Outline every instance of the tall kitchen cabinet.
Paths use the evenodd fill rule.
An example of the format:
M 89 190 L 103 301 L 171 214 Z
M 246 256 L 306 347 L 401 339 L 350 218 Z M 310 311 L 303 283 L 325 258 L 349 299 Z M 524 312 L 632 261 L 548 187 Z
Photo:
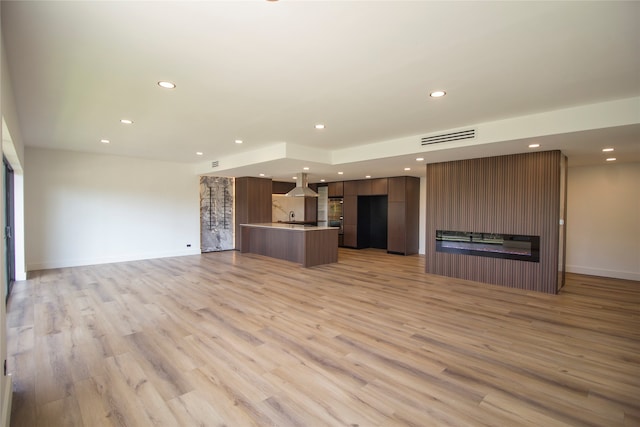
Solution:
M 358 181 L 345 181 L 343 185 L 343 245 L 346 247 L 356 248 L 358 246 L 357 235 L 357 223 L 358 215 L 357 211 L 358 203 Z
M 419 218 L 420 182 L 419 178 L 406 176 L 388 178 L 388 203 L 387 252 L 406 255 L 417 254 L 419 249 Z
M 241 251 L 241 224 L 256 223 L 268 223 L 272 222 L 272 180 L 267 178 L 243 177 L 235 178 L 235 248 Z

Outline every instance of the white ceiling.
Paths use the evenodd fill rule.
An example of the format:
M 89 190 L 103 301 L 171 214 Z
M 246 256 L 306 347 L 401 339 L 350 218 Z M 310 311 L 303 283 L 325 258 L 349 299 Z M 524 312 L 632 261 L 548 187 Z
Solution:
M 223 166 L 220 175 L 256 175 L 261 172 L 278 179 L 289 179 L 304 166 L 310 166 L 310 181 L 339 179 L 337 171 L 345 171 L 344 178 L 425 173 L 416 160 L 420 136 L 465 127 L 481 128 L 484 123 L 528 117 L 530 124 L 540 113 L 640 97 L 640 2 L 525 2 L 305 1 L 113 2 L 1 1 L 3 38 L 24 145 L 191 163 L 201 172 L 217 174 L 210 166 L 212 160 L 233 159 L 233 166 Z M 573 166 L 604 162 L 602 146 L 614 145 L 618 162 L 640 162 L 640 101 L 636 119 L 615 125 L 615 120 L 592 126 L 587 120 L 573 131 L 535 136 L 542 149 L 563 149 Z M 529 137 L 444 147 L 426 153 L 428 162 L 526 151 Z M 398 156 L 370 153 L 415 135 L 416 150 L 401 149 Z M 155 84 L 161 79 L 177 83 L 177 89 L 163 90 Z M 448 95 L 440 100 L 428 97 L 430 90 L 445 89 Z M 286 154 L 260 157 L 285 147 Z M 121 125 L 120 118 L 132 118 L 134 125 Z M 325 123 L 324 131 L 314 129 L 315 123 Z

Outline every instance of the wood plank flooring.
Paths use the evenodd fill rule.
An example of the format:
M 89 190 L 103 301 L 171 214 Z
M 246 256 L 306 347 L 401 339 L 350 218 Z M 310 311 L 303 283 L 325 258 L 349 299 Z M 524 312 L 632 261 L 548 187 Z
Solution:
M 34 272 L 28 281 L 16 283 L 8 307 L 8 367 L 15 381 L 11 426 L 550 426 L 640 426 L 640 282 L 570 275 L 561 294 L 553 296 L 424 274 L 424 257 L 389 255 L 382 251 L 341 249 L 338 263 L 305 269 L 295 264 L 251 254 L 231 252 Z

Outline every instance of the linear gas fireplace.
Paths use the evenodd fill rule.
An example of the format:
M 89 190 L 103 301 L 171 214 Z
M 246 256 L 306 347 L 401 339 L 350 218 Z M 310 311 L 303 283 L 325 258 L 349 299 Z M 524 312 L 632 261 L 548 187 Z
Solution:
M 539 236 L 518 235 L 476 232 L 469 232 L 445 230 L 436 230 L 436 252 L 455 253 L 487 257 L 520 260 L 534 262 L 539 262 L 540 240 Z

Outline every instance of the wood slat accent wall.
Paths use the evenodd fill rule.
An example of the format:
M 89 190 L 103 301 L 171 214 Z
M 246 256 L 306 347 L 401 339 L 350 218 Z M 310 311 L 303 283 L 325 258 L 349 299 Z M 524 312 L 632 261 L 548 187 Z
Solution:
M 556 293 L 558 276 L 560 200 L 560 170 L 562 153 L 558 151 L 541 152 L 431 164 L 426 167 L 427 186 L 426 209 L 426 272 L 435 274 L 548 293 Z M 452 230 L 540 236 L 540 263 L 438 252 L 435 248 L 435 230 Z

